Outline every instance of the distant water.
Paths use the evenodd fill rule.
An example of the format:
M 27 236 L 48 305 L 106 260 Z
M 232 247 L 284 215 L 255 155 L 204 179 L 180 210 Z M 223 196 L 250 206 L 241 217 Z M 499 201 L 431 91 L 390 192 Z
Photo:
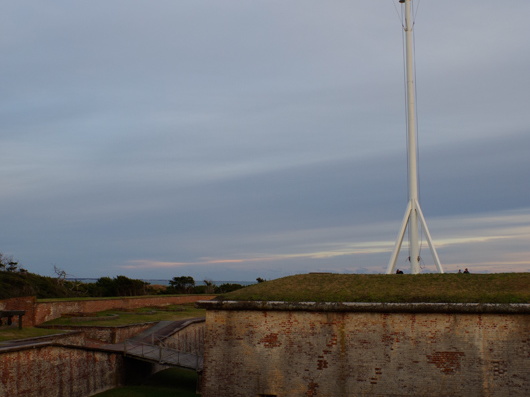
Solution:
M 256 284 L 256 281 L 212 281 L 214 285 L 218 286 L 226 283 L 231 284 L 238 284 L 246 286 Z M 170 285 L 168 279 L 140 279 L 143 281 L 153 285 Z M 72 281 L 79 281 L 85 283 L 93 283 L 97 282 L 98 278 L 68 278 L 65 280 Z M 195 285 L 205 285 L 204 281 L 199 281 L 195 280 Z

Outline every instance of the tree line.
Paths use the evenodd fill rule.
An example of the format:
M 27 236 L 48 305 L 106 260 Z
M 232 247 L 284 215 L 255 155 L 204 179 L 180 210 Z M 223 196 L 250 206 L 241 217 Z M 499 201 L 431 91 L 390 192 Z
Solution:
M 115 277 L 102 277 L 93 282 L 88 283 L 77 280 L 67 279 L 65 272 L 59 272 L 56 277 L 43 276 L 25 271 L 14 271 L 3 267 L 0 271 L 0 299 L 4 299 L 25 296 L 35 296 L 39 299 L 58 298 L 93 297 L 122 297 L 152 295 L 185 294 L 218 294 L 230 292 L 245 287 L 240 284 L 224 283 L 218 286 L 206 279 L 203 285 L 196 285 L 194 278 L 187 276 L 174 277 L 167 286 L 153 285 L 143 280 L 130 278 L 123 275 L 119 275 Z
M 164 293 L 173 294 L 214 294 L 227 293 L 244 287 L 243 285 L 236 283 L 224 283 L 220 285 L 215 285 L 212 281 L 207 279 L 203 280 L 204 285 L 196 285 L 192 276 L 181 276 L 175 277 L 169 281 L 169 286 Z
M 98 297 L 109 297 L 155 295 L 178 294 L 219 294 L 226 293 L 245 287 L 237 283 L 223 283 L 218 285 L 206 278 L 201 285 L 197 285 L 193 277 L 189 276 L 176 276 L 169 280 L 167 286 L 153 285 L 143 280 L 130 278 L 123 275 L 118 275 L 114 277 L 101 277 L 94 282 L 88 283 L 76 280 L 69 276 L 66 271 L 54 265 L 55 277 L 47 277 L 31 273 L 19 266 L 18 262 L 11 256 L 0 253 L 0 299 L 13 297 L 34 295 L 38 298 Z M 263 282 L 262 278 L 257 278 L 256 282 Z

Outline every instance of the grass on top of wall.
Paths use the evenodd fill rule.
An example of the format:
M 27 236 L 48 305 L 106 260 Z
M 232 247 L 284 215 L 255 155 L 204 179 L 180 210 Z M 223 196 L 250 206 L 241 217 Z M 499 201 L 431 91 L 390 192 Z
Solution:
M 166 294 L 162 295 L 150 295 L 128 296 L 106 297 L 77 297 L 55 298 L 49 298 L 37 299 L 37 302 L 41 303 L 52 302 L 77 301 L 86 301 L 109 300 L 121 300 L 134 299 L 155 298 L 159 298 L 163 299 L 169 297 L 180 297 L 199 296 L 203 295 L 207 296 L 211 296 L 213 294 Z
M 312 273 L 285 277 L 253 285 L 218 297 L 222 300 L 251 301 L 323 302 L 364 302 L 407 303 L 418 302 L 441 303 L 530 303 L 530 273 L 468 274 L 420 274 L 416 275 L 402 274 L 383 275 L 351 274 Z
M 73 325 L 78 326 L 98 326 L 111 327 L 151 322 L 166 321 L 176 321 L 185 319 L 205 316 L 205 310 L 197 308 L 191 303 L 189 304 L 173 305 L 162 307 L 150 307 L 140 308 L 128 311 L 118 309 L 114 309 L 90 314 L 86 319 L 72 315 L 64 316 L 44 323 L 43 326 Z

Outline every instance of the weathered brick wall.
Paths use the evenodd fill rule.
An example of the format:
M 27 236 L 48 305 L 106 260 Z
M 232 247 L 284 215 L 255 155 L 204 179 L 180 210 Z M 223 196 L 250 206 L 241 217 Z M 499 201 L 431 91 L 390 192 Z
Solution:
M 86 340 L 83 332 L 75 330 L 70 332 L 58 334 L 54 334 L 45 336 L 23 339 L 25 343 L 31 343 L 38 344 L 46 342 L 51 344 L 71 346 L 86 346 Z M 9 346 L 9 342 L 5 344 Z M 2 354 L 2 350 L 0 350 L 0 354 Z M 1 355 L 0 360 L 2 360 Z
M 184 295 L 180 296 L 133 297 L 119 299 L 68 301 L 37 302 L 35 311 L 34 324 L 37 325 L 59 317 L 63 314 L 74 313 L 90 313 L 121 308 L 126 310 L 152 306 L 166 306 L 176 304 L 192 303 L 201 300 L 207 300 L 212 299 L 216 296 L 192 295 Z
M 202 355 L 203 353 L 205 330 L 205 321 L 195 322 L 188 325 L 164 340 L 164 344 L 168 347 L 187 353 Z
M 124 374 L 123 368 L 124 364 L 123 359 L 119 354 L 94 351 L 81 348 L 54 346 L 34 346 L 30 348 L 5 350 L 1 351 L 0 372 L 0 396 L 27 397 L 85 397 L 123 384 Z
M 23 326 L 34 326 L 34 319 L 35 301 L 35 297 L 30 296 L 28 297 L 20 297 L 0 300 L 0 310 L 23 310 L 26 312 L 22 319 Z M 18 316 L 13 317 L 13 321 L 18 324 Z
M 182 304 L 191 303 L 201 300 L 209 300 L 215 298 L 214 294 L 210 296 L 204 295 L 184 295 L 180 296 L 131 297 L 119 299 L 107 299 L 74 301 L 66 301 L 36 302 L 34 297 L 13 298 L 0 301 L 0 310 L 25 310 L 26 314 L 23 319 L 24 326 L 35 326 L 59 317 L 63 314 L 78 313 L 90 313 L 115 309 L 126 309 L 126 310 L 152 306 L 166 306 L 176 304 Z
M 530 396 L 530 316 L 526 314 L 462 313 L 336 312 L 331 306 L 330 311 L 262 310 L 208 310 L 206 320 L 205 357 L 202 397 L 256 397 L 260 396 L 295 397 L 410 396 L 482 396 Z
M 92 313 L 115 309 L 123 309 L 127 310 L 141 308 L 139 307 L 159 306 L 180 305 L 186 303 L 192 303 L 201 300 L 207 300 L 215 298 L 215 295 L 208 296 L 204 295 L 183 295 L 179 296 L 163 296 L 135 297 L 116 299 L 70 301 L 37 302 L 35 310 L 35 315 L 34 324 L 37 325 L 54 319 L 59 317 L 63 314 L 74 313 Z
M 100 326 L 87 326 L 83 325 L 79 326 L 58 325 L 54 326 L 47 326 L 47 328 L 78 331 L 83 334 L 84 339 L 92 345 L 99 343 L 102 344 L 110 344 L 121 343 L 127 339 L 131 338 L 148 329 L 154 326 L 157 322 L 152 322 L 150 323 L 134 324 L 130 325 L 106 327 Z

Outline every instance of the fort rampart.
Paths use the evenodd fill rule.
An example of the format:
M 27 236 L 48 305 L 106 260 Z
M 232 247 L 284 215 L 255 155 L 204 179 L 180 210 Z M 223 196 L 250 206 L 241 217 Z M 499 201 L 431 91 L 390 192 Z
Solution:
M 135 297 L 112 298 L 104 299 L 82 300 L 62 300 L 41 302 L 36 301 L 34 297 L 25 297 L 8 299 L 0 301 L 0 310 L 25 310 L 26 313 L 23 318 L 23 322 L 25 326 L 35 326 L 62 316 L 63 314 L 82 313 L 91 313 L 115 309 L 121 309 L 128 310 L 146 307 L 175 305 L 195 302 L 198 300 L 207 300 L 212 299 L 216 296 L 196 295 L 190 295 L 168 296 L 161 295 L 161 296 Z
M 255 396 L 278 397 L 427 396 L 431 397 L 454 396 L 470 397 L 529 396 L 530 389 L 530 305 L 428 304 L 287 303 L 279 302 L 221 302 L 211 301 L 198 304 L 208 309 L 206 317 L 205 357 L 202 390 L 202 397 L 242 397 Z

